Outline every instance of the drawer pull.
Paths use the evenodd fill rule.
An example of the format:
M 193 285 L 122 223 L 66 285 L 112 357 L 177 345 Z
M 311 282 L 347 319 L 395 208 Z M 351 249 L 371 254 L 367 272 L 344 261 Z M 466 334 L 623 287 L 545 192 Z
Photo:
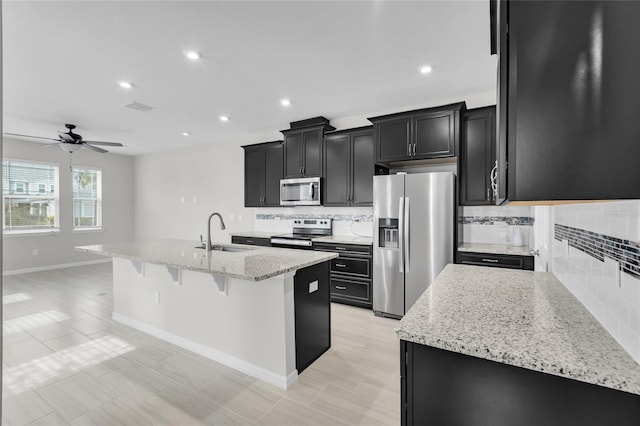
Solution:
M 346 248 L 344 247 L 336 246 L 336 248 L 335 246 L 336 250 L 346 250 Z
M 347 265 L 338 263 L 335 264 L 336 267 L 345 268 L 347 267 Z
M 340 286 L 336 285 L 335 288 L 339 290 L 346 290 L 346 287 L 344 286 Z
M 248 240 L 250 239 L 246 240 L 246 243 L 248 244 L 252 244 L 255 242 L 252 240 Z
M 493 263 L 497 263 L 500 261 L 497 259 L 492 259 L 482 258 L 482 261 L 485 262 Z

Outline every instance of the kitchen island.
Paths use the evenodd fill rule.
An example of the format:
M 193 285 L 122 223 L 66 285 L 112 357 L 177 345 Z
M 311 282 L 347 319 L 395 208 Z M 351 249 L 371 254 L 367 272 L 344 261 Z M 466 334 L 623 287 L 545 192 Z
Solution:
M 113 319 L 285 389 L 294 384 L 299 373 L 330 347 L 329 260 L 338 256 L 331 253 L 223 244 L 216 244 L 211 252 L 197 247 L 198 243 L 181 240 L 164 240 L 153 242 L 112 244 L 76 247 L 77 250 L 113 257 Z
M 402 319 L 396 330 L 401 342 L 401 359 L 403 424 L 482 425 L 636 425 L 640 424 L 640 367 L 566 288 L 550 273 L 500 269 L 461 265 L 448 265 Z

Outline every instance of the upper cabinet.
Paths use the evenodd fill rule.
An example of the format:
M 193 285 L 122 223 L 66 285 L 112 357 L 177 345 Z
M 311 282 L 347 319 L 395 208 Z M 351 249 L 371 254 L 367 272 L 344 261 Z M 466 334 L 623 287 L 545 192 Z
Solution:
M 495 199 L 493 184 L 497 172 L 495 146 L 496 138 L 496 110 L 494 106 L 465 110 L 462 121 L 462 132 L 459 157 L 459 171 L 458 176 L 460 205 L 489 205 L 494 203 Z
M 324 117 L 315 117 L 317 118 L 291 123 L 291 129 L 281 131 L 284 136 L 284 156 L 285 178 L 310 177 L 321 177 L 323 167 L 322 158 L 322 144 L 325 131 L 335 130 Z
M 374 161 L 374 140 L 371 126 L 362 128 L 353 129 L 327 134 L 324 141 L 324 191 L 323 204 L 327 206 L 365 206 L 372 205 L 373 197 L 373 178 L 375 166 Z
M 370 118 L 369 119 L 373 124 L 375 144 L 376 162 L 381 163 L 389 163 L 402 161 L 431 159 L 455 156 L 460 136 L 460 114 L 465 108 L 464 102 L 444 106 Z
M 283 141 L 276 141 L 259 144 L 243 146 L 245 151 L 244 172 L 245 179 L 244 184 L 245 207 L 257 207 L 280 206 L 279 184 L 283 176 Z
M 506 169 L 506 179 L 500 179 L 501 190 L 506 188 L 509 201 L 616 199 L 640 198 L 640 120 L 636 117 L 640 107 L 640 49 L 639 2 L 570 2 L 504 1 L 500 3 L 499 88 L 499 164 L 503 177 Z M 507 160 L 500 154 L 505 147 Z

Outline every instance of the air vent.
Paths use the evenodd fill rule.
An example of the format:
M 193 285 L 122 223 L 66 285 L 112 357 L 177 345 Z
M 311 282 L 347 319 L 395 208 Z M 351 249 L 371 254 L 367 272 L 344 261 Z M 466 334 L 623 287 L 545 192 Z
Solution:
M 124 107 L 143 112 L 147 112 L 155 108 L 138 102 L 132 102 Z

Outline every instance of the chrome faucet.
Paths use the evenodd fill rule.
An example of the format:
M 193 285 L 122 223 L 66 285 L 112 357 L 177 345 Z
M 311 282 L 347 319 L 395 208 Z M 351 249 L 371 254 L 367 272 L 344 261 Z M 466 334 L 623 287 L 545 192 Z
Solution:
M 222 217 L 219 213 L 215 212 L 209 216 L 207 230 L 207 237 L 206 250 L 209 251 L 213 250 L 213 248 L 211 242 L 211 220 L 214 216 L 218 216 L 220 220 L 221 231 L 222 230 L 226 228 Z

